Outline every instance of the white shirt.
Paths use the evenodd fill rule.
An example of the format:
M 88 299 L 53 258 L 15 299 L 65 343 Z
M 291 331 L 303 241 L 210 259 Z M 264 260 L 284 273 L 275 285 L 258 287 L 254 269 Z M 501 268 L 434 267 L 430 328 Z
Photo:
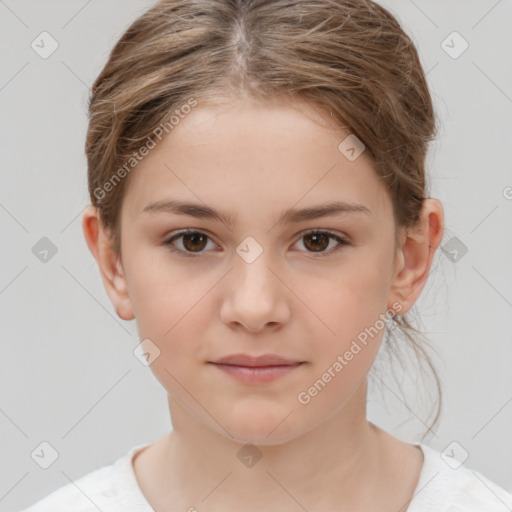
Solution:
M 510 512 L 512 508 L 512 494 L 491 481 L 478 472 L 461 465 L 455 469 L 442 459 L 441 453 L 421 443 L 416 445 L 423 450 L 424 462 L 413 498 L 406 512 Z M 127 454 L 119 458 L 111 465 L 104 466 L 85 475 L 80 478 L 57 489 L 22 512 L 106 512 L 155 512 L 144 496 L 138 484 L 132 465 L 132 461 L 137 452 L 150 444 L 140 444 L 130 449 Z

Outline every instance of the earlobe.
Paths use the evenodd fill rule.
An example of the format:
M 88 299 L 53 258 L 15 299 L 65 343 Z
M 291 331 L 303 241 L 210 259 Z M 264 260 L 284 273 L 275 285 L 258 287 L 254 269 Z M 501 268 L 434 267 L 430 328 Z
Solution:
M 418 224 L 407 229 L 405 239 L 396 257 L 395 271 L 391 285 L 391 299 L 400 302 L 402 307 L 401 314 L 407 312 L 413 305 L 420 295 L 426 283 L 431 270 L 431 266 L 435 252 L 442 239 L 444 224 L 443 208 L 438 200 L 428 198 L 424 200 L 422 212 Z
M 131 320 L 135 318 L 134 313 L 129 296 L 126 278 L 119 255 L 115 254 L 112 248 L 112 240 L 110 234 L 105 228 L 102 223 L 97 208 L 89 204 L 82 216 L 82 227 L 87 244 L 98 265 L 105 289 L 115 309 L 118 316 L 124 320 Z

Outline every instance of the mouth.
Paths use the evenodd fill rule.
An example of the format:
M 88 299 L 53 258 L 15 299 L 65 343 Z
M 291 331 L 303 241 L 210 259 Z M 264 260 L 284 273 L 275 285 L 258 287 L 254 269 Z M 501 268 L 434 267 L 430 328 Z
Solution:
M 298 361 L 271 354 L 256 357 L 245 354 L 237 354 L 225 357 L 213 362 L 209 361 L 208 363 L 214 366 L 226 374 L 246 384 L 259 384 L 273 381 L 289 374 L 299 367 L 303 365 L 306 361 Z
M 250 367 L 286 366 L 291 366 L 304 362 L 299 360 L 288 358 L 274 354 L 266 354 L 258 356 L 252 356 L 248 354 L 240 353 L 229 355 L 221 358 L 211 363 L 218 364 L 223 364 Z

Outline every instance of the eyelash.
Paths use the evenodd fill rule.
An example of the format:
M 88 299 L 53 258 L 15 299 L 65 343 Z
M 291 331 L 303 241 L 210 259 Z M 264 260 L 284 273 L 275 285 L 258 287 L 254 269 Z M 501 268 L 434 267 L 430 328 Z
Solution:
M 342 237 L 329 231 L 315 230 L 308 230 L 300 233 L 299 240 L 303 238 L 304 236 L 314 234 L 326 234 L 329 238 L 337 241 L 339 245 L 329 251 L 319 253 L 315 253 L 311 251 L 306 251 L 318 258 L 329 256 L 340 251 L 346 246 L 351 245 L 349 241 Z M 170 252 L 177 253 L 185 257 L 192 257 L 192 258 L 200 256 L 203 252 L 193 253 L 178 249 L 172 245 L 174 240 L 178 239 L 187 234 L 198 234 L 205 235 L 210 240 L 212 239 L 205 233 L 199 230 L 193 229 L 186 229 L 188 230 L 183 230 L 177 233 L 170 238 L 163 242 L 167 247 Z

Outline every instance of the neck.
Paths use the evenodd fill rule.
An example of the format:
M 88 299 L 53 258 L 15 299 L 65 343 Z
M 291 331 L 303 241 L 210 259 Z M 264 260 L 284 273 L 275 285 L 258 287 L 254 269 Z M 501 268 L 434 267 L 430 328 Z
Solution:
M 349 401 L 319 426 L 299 436 L 279 444 L 260 444 L 250 446 L 232 439 L 199 422 L 175 401 L 168 399 L 174 430 L 163 438 L 158 472 L 162 477 L 167 498 L 162 497 L 162 503 L 186 510 L 192 505 L 200 506 L 203 499 L 209 510 L 299 510 L 301 505 L 306 510 L 334 509 L 339 510 L 362 509 L 369 489 L 374 490 L 383 464 L 382 438 L 378 429 L 366 420 L 366 386 L 364 383 Z M 243 447 L 246 458 L 241 461 L 236 455 Z M 261 456 L 253 465 L 255 457 Z

